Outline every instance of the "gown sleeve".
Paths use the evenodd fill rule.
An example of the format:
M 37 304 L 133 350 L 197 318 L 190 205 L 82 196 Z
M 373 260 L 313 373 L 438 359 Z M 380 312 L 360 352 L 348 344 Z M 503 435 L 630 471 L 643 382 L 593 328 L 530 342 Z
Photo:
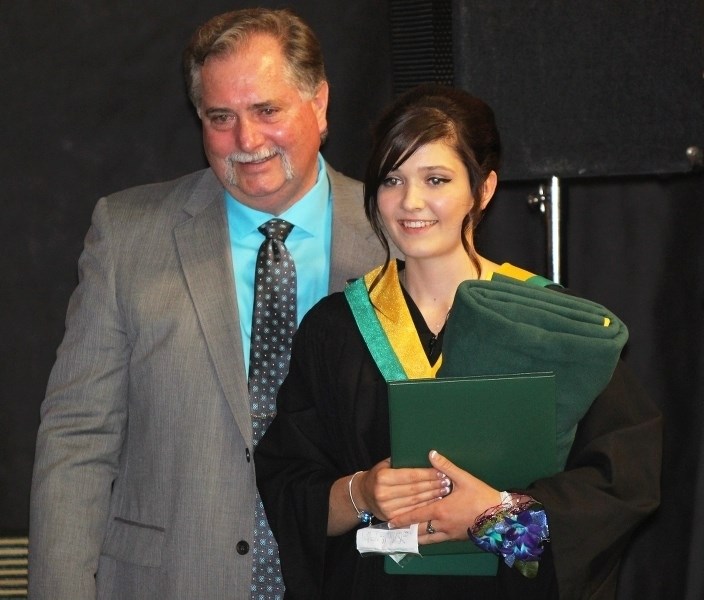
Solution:
M 661 414 L 624 363 L 620 361 L 607 388 L 597 398 L 581 421 L 564 472 L 536 482 L 525 491 L 544 504 L 549 522 L 553 561 L 561 597 L 578 598 L 612 597 L 615 592 L 621 556 L 636 526 L 659 506 L 662 444 Z
M 386 387 L 383 378 L 364 351 L 342 294 L 336 294 L 321 301 L 304 318 L 294 338 L 289 372 L 277 396 L 277 415 L 256 449 L 255 456 L 258 486 L 272 530 L 278 542 L 287 597 L 312 599 L 321 597 L 325 579 L 326 555 L 341 558 L 338 552 L 342 547 L 354 553 L 354 531 L 336 538 L 327 537 L 327 528 L 330 488 L 338 478 L 369 467 L 388 456 L 388 443 L 380 442 L 389 428 L 384 403 L 377 400 Z

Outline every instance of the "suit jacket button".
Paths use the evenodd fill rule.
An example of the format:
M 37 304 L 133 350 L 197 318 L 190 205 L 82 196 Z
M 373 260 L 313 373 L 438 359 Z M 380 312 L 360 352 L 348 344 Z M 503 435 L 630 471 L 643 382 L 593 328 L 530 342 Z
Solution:
M 246 449 L 245 453 L 247 462 L 249 462 L 251 461 L 251 457 L 249 448 L 246 448 Z
M 237 543 L 236 548 L 238 554 L 243 555 L 247 554 L 249 550 L 249 546 L 248 542 L 242 540 Z

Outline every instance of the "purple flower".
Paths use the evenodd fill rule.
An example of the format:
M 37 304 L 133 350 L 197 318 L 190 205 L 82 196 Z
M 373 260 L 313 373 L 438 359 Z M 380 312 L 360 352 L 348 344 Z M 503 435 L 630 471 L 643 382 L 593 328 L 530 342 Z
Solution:
M 509 567 L 526 567 L 520 571 L 527 576 L 534 576 L 537 571 L 537 562 L 543 552 L 543 542 L 549 539 L 549 531 L 545 512 L 537 503 L 530 507 L 515 514 L 509 511 L 503 511 L 485 524 L 489 526 L 478 535 L 470 534 L 475 544 L 482 549 L 502 557 Z M 522 563 L 535 563 L 532 565 L 526 565 Z

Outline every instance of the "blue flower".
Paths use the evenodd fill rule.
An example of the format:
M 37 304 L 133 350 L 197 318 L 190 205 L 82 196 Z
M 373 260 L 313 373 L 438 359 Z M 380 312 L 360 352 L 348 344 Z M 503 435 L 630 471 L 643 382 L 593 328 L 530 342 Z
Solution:
M 515 566 L 524 575 L 528 577 L 534 577 L 537 573 L 538 562 L 543 552 L 543 542 L 549 540 L 549 531 L 545 512 L 537 502 L 530 507 L 513 514 L 510 509 L 500 512 L 486 522 L 480 531 L 475 534 L 470 531 L 470 535 L 477 546 L 486 551 L 501 556 L 509 567 Z

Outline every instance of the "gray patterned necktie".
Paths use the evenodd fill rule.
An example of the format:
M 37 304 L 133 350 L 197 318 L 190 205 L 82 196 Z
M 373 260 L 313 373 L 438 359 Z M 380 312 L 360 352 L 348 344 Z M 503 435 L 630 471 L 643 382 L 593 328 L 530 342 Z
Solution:
M 260 247 L 256 262 L 249 370 L 249 388 L 254 446 L 256 446 L 274 417 L 276 410 L 276 394 L 288 370 L 292 339 L 297 324 L 296 301 L 296 273 L 294 261 L 283 243 L 294 226 L 281 219 L 274 218 L 263 224 L 259 230 L 266 238 Z M 251 595 L 252 600 L 273 600 L 282 598 L 284 590 L 277 545 L 269 527 L 261 500 L 257 492 L 255 507 L 255 522 Z

